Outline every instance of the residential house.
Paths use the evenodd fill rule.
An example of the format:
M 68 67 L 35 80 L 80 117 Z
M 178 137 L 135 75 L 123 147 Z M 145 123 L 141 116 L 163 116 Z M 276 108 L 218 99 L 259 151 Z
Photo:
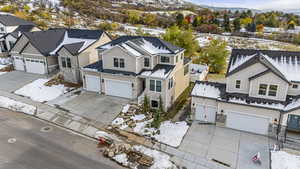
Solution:
M 189 85 L 189 68 L 190 60 L 184 58 L 184 49 L 178 47 L 158 38 L 152 37 L 130 36 L 123 36 L 99 47 L 98 47 L 100 59 L 99 61 L 83 68 L 82 71 L 83 82 L 85 90 L 102 93 L 106 95 L 121 97 L 130 99 L 134 101 L 139 101 L 143 100 L 144 96 L 148 96 L 152 108 L 158 108 L 160 99 L 162 101 L 163 109 L 168 110 L 179 96 Z
M 190 74 L 191 82 L 201 81 L 205 80 L 206 77 L 209 71 L 209 67 L 206 65 L 194 64 L 190 64 Z
M 79 72 L 80 66 L 91 63 L 99 59 L 95 49 L 95 45 L 99 43 L 99 38 L 103 37 L 106 39 L 107 37 L 103 35 L 103 31 L 86 30 L 74 29 L 68 29 L 60 28 L 58 29 L 50 29 L 46 31 L 24 32 L 18 39 L 14 46 L 10 52 L 14 61 L 13 63 L 15 70 L 23 71 L 31 73 L 42 74 L 48 74 L 56 71 L 61 68 L 62 73 L 67 81 L 76 82 L 80 76 Z M 111 40 L 109 38 L 103 42 Z
M 228 68 L 226 78 L 226 84 L 207 82 L 203 82 L 197 81 L 192 93 L 192 111 L 195 119 L 202 122 L 217 123 L 230 128 L 266 135 L 273 131 L 272 126 L 280 124 L 285 128 L 289 128 L 295 121 L 295 117 L 300 118 L 300 52 L 275 51 L 261 50 L 233 49 Z M 298 130 L 300 126 L 298 122 Z M 287 120 L 292 118 L 292 120 Z
M 37 31 L 40 29 L 36 27 L 34 23 L 27 21 L 12 15 L 4 14 L 0 14 L 0 55 L 4 56 L 8 56 L 9 53 L 8 53 L 16 41 L 19 36 L 20 36 L 22 32 L 26 32 Z

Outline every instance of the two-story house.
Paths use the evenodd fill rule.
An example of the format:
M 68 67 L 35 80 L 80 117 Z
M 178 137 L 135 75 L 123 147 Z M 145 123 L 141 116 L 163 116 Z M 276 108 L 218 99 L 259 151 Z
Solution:
M 155 108 L 159 107 L 159 101 L 161 97 L 165 111 L 170 107 L 178 97 L 189 85 L 189 66 L 190 61 L 184 58 L 184 49 L 180 48 L 158 38 L 153 37 L 127 36 L 123 36 L 99 47 L 98 46 L 100 60 L 93 64 L 87 66 L 82 69 L 83 80 L 85 90 L 102 93 L 106 95 L 121 97 L 136 100 L 142 99 L 146 94 L 149 98 L 151 107 Z
M 11 49 L 18 38 L 21 34 L 23 32 L 27 32 L 36 31 L 40 30 L 40 29 L 36 27 L 34 23 L 27 21 L 12 15 L 4 14 L 0 14 L 0 55 L 4 56 L 8 56 L 9 53 L 8 53 L 10 49 Z
M 289 122 L 288 118 L 295 116 L 300 116 L 300 83 L 300 52 L 275 51 L 261 50 L 233 49 L 226 76 L 226 84 L 207 82 L 197 82 L 192 92 L 192 109 L 195 120 L 212 123 L 220 122 L 227 127 L 265 135 L 269 133 L 272 124 L 280 124 L 284 126 L 289 126 Z
M 59 28 L 57 29 L 50 29 L 46 31 L 24 32 L 19 38 L 10 52 L 14 61 L 13 62 L 15 70 L 23 71 L 31 73 L 42 74 L 48 74 L 57 70 L 60 68 L 62 74 L 63 74 L 66 81 L 75 82 L 80 82 L 80 67 L 94 62 L 98 60 L 98 56 L 96 48 L 96 45 L 102 44 L 110 41 L 110 39 L 105 32 L 98 30 L 92 30 L 70 29 Z

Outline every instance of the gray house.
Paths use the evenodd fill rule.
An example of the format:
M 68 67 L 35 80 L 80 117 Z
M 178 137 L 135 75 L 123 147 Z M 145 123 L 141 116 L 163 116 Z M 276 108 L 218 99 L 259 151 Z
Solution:
M 159 104 L 160 97 L 166 110 L 172 106 L 174 102 L 184 90 L 188 87 L 190 78 L 189 75 L 189 68 L 190 60 L 184 59 L 184 49 L 180 48 L 158 38 L 154 37 L 124 36 L 98 47 L 100 60 L 93 64 L 86 66 L 82 69 L 82 75 L 84 88 L 89 91 L 98 92 L 107 95 L 126 98 L 140 102 L 141 102 L 146 94 L 149 97 L 150 103 L 153 108 L 157 108 Z
M 266 135 L 271 131 L 272 124 L 280 124 L 285 127 L 289 128 L 289 119 L 296 116 L 300 119 L 300 52 L 275 51 L 259 50 L 233 49 L 226 77 L 226 84 L 206 82 L 197 82 L 192 92 L 192 109 L 195 120 L 211 123 L 219 123 L 230 128 Z
M 0 55 L 4 56 L 8 56 L 9 52 L 9 51 L 13 46 L 16 41 L 21 34 L 23 32 L 27 32 L 36 31 L 40 30 L 40 29 L 36 27 L 34 23 L 27 21 L 12 15 L 6 15 L 0 14 Z
M 93 51 L 88 49 L 93 49 L 93 46 L 104 33 L 101 31 L 86 30 L 74 29 L 65 29 L 61 28 L 59 29 L 52 29 L 45 31 L 28 32 L 24 32 L 18 39 L 14 46 L 10 52 L 14 61 L 13 63 L 15 70 L 23 71 L 31 73 L 42 74 L 47 74 L 56 71 L 61 66 L 63 75 L 66 75 L 66 79 L 78 79 L 79 74 L 72 74 L 66 73 L 65 68 L 75 68 L 71 62 L 71 55 L 68 60 L 68 54 L 75 55 L 76 59 L 72 59 L 72 63 L 73 61 L 78 59 L 78 63 L 83 64 L 88 64 L 98 59 L 96 58 L 91 58 Z M 77 58 L 80 54 L 86 57 L 81 57 Z M 70 75 L 75 77 L 67 77 Z M 76 68 L 79 69 L 77 65 L 76 64 Z

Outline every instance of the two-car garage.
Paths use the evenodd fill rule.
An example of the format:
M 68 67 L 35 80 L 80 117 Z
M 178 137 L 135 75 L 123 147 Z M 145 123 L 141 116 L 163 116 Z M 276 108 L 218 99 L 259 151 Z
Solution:
M 14 68 L 17 70 L 21 71 L 25 71 L 29 73 L 41 74 L 45 74 L 46 72 L 46 65 L 44 60 L 42 59 L 23 58 L 22 57 L 15 56 L 14 59 Z
M 129 81 L 115 80 L 117 79 L 102 78 L 102 81 L 99 75 L 90 75 L 86 74 L 84 77 L 85 81 L 85 88 L 87 91 L 103 93 L 106 95 L 119 97 L 131 99 L 133 98 L 133 86 L 131 82 Z

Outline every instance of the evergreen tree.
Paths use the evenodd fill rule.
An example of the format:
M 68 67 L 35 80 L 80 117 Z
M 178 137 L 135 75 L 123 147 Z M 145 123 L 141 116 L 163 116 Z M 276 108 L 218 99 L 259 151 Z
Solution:
M 241 28 L 241 23 L 239 18 L 235 18 L 233 22 L 234 27 L 234 31 L 239 32 Z
M 224 30 L 227 32 L 231 32 L 230 21 L 229 17 L 227 13 L 225 13 L 224 16 L 224 23 L 223 27 L 224 25 Z

